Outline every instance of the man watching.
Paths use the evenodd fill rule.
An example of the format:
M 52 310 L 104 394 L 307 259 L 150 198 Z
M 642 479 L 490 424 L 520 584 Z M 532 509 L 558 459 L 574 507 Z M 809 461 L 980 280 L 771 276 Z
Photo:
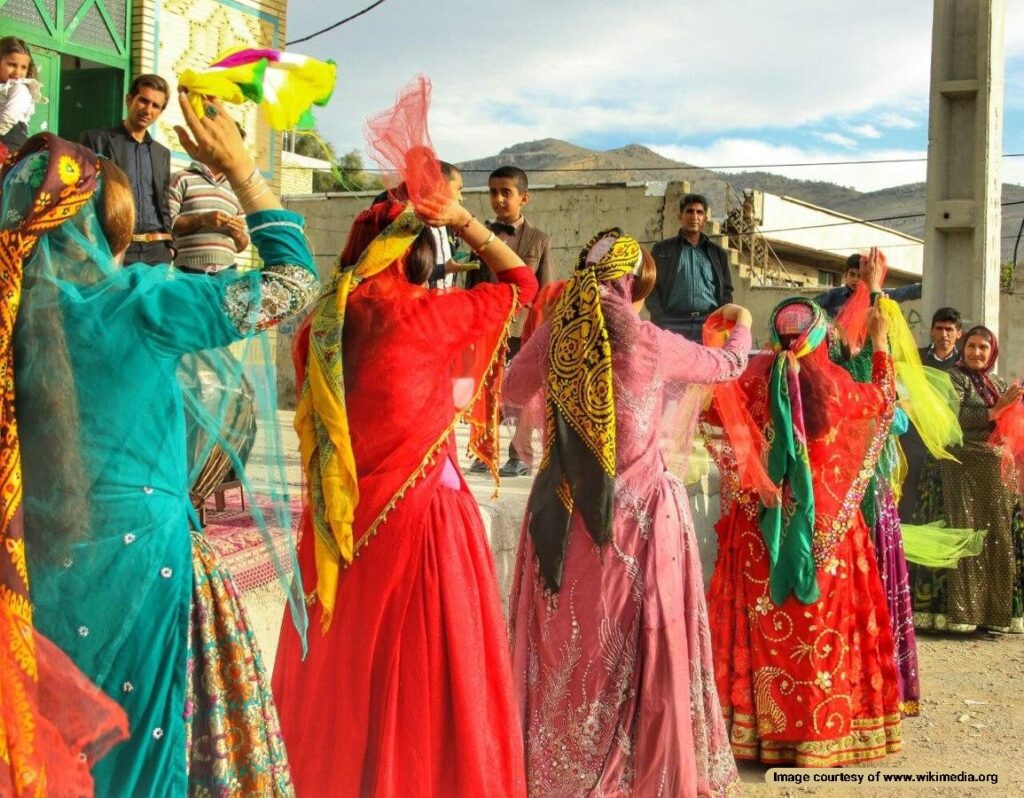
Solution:
M 919 349 L 920 356 L 923 364 L 943 371 L 949 371 L 955 366 L 960 357 L 961 353 L 957 345 L 963 333 L 961 316 L 959 311 L 951 307 L 944 307 L 937 310 L 933 315 L 930 329 L 931 345 Z
M 185 170 L 175 173 L 171 180 L 169 192 L 169 202 L 176 253 L 174 264 L 181 271 L 212 274 L 234 267 L 238 256 L 249 244 L 244 212 L 225 176 L 194 160 Z M 245 131 L 239 126 L 239 130 L 244 141 Z
M 957 344 L 963 334 L 961 316 L 957 309 L 950 307 L 943 307 L 934 312 L 930 329 L 931 345 L 918 349 L 923 365 L 943 371 L 951 371 L 962 355 Z M 907 465 L 907 472 L 898 509 L 901 520 L 905 523 L 912 523 L 920 494 L 920 484 L 928 456 L 926 447 L 915 427 L 911 426 L 901 441 Z
M 834 318 L 849 299 L 859 283 L 861 263 L 863 256 L 858 253 L 854 253 L 847 258 L 844 285 L 838 287 L 817 295 L 813 301 L 824 309 L 830 317 Z M 892 289 L 883 289 L 884 293 L 891 299 L 897 302 L 903 302 L 921 298 L 922 283 L 917 283 Z
M 656 278 L 654 288 L 645 302 L 653 323 L 662 328 L 682 335 L 691 340 L 700 342 L 703 323 L 714 310 L 732 301 L 733 291 L 728 256 L 724 249 L 711 241 L 703 232 L 708 212 L 708 200 L 701 194 L 687 194 L 680 200 L 678 217 L 682 228 L 675 237 L 658 242 L 651 249 L 656 265 Z
M 99 155 L 109 158 L 126 173 L 133 187 L 136 212 L 136 223 L 132 242 L 125 255 L 124 264 L 143 262 L 151 265 L 170 263 L 173 259 L 171 220 L 168 201 L 168 189 L 170 174 L 170 150 L 152 139 L 148 129 L 159 117 L 166 106 L 169 96 L 168 83 L 156 74 L 144 74 L 135 78 L 126 97 L 127 115 L 117 126 L 104 130 L 87 130 L 81 134 L 80 143 L 90 148 Z

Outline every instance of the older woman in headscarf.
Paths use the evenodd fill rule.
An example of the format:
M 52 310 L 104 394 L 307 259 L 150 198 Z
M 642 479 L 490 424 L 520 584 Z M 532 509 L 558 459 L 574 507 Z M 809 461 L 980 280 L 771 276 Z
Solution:
M 299 215 L 282 210 L 243 145 L 235 123 L 216 100 L 207 100 L 205 119 L 199 120 L 183 94 L 180 104 L 190 132 L 180 129 L 181 143 L 192 156 L 225 174 L 238 194 L 264 268 L 218 278 L 182 274 L 166 266 L 120 265 L 133 229 L 135 209 L 130 181 L 116 166 L 86 149 L 44 133 L 28 141 L 3 175 L 2 220 L 21 237 L 35 211 L 61 198 L 56 211 L 43 218 L 45 233 L 25 262 L 26 283 L 15 336 L 18 389 L 17 421 L 24 445 L 25 529 L 37 623 L 128 715 L 131 737 L 96 764 L 86 749 L 83 761 L 92 766 L 98 795 L 292 795 L 293 791 L 266 672 L 235 587 L 202 537 L 189 531 L 196 522 L 189 499 L 185 450 L 184 394 L 176 369 L 185 353 L 226 346 L 272 326 L 308 303 L 319 284 Z M 69 417 L 70 432 L 53 421 Z
M 635 240 L 616 228 L 599 233 L 580 254 L 578 265 L 551 314 L 511 363 L 505 385 L 505 402 L 525 407 L 539 394 L 546 400 L 544 452 L 527 506 L 510 604 L 510 619 L 516 694 L 525 736 L 528 788 L 532 796 L 639 795 L 719 795 L 737 778 L 714 684 L 701 569 L 686 493 L 677 475 L 669 472 L 665 448 L 688 454 L 702 395 L 697 386 L 736 378 L 743 370 L 750 345 L 749 312 L 732 304 L 718 312 L 736 324 L 724 348 L 708 349 L 639 319 L 638 312 L 654 283 L 654 263 Z
M 412 203 L 381 201 L 357 216 L 340 260 L 341 270 L 324 292 L 297 338 L 296 362 L 302 387 L 296 418 L 309 501 L 298 558 L 315 629 L 305 661 L 298 636 L 287 624 L 281 633 L 273 684 L 299 794 L 366 798 L 392 796 L 521 796 L 524 791 L 522 744 L 511 695 L 511 671 L 493 564 L 479 509 L 457 466 L 453 430 L 498 386 L 510 320 L 537 292 L 536 278 L 513 252 L 457 202 L 447 199 L 437 159 L 425 143 L 426 96 L 414 85 L 382 122 L 388 140 L 405 139 L 393 157 Z M 426 284 L 436 261 L 429 226 L 444 225 L 478 253 L 499 280 L 464 291 L 431 291 Z M 497 415 L 471 431 L 475 451 L 495 468 Z
M 933 487 L 934 496 L 925 495 L 914 520 L 935 521 L 924 514 L 938 515 L 951 528 L 985 530 L 981 554 L 961 559 L 956 569 L 934 571 L 918 565 L 914 569 L 915 624 L 918 628 L 967 633 L 980 629 L 1002 632 L 1024 633 L 1020 577 L 1020 524 L 1014 522 L 1016 496 L 1001 477 L 1002 450 L 991 440 L 997 417 L 1024 395 L 1020 385 L 993 374 L 999 351 L 996 335 L 985 326 L 977 326 L 965 333 L 962 359 L 949 374 L 960 399 L 959 416 L 964 435 L 963 445 L 950 448 L 958 461 L 939 460 L 941 484 Z
M 724 442 L 713 450 L 723 474 L 723 512 L 718 524 L 719 552 L 709 591 L 715 671 L 736 758 L 825 767 L 878 759 L 901 749 L 900 694 L 889 615 L 870 534 L 860 511 L 861 499 L 889 431 L 896 398 L 884 316 L 874 312 L 868 329 L 874 347 L 872 384 L 859 384 L 830 360 L 826 343 L 828 320 L 820 306 L 797 297 L 783 302 L 773 311 L 770 328 L 773 351 L 754 358 L 739 383 L 756 427 L 766 430 L 768 477 L 781 488 L 781 497 L 764 497 L 738 482 L 734 454 Z

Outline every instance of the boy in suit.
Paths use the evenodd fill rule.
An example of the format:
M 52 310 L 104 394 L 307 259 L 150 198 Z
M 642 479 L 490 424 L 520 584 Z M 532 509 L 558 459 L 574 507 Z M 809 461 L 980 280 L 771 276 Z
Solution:
M 490 174 L 488 181 L 490 203 L 496 219 L 485 224 L 518 255 L 526 265 L 534 270 L 540 287 L 551 282 L 550 251 L 550 236 L 527 222 L 521 211 L 529 201 L 528 175 L 521 169 L 513 166 L 501 166 Z M 510 333 L 508 353 L 511 359 L 520 349 L 522 331 L 528 311 L 525 307 L 514 319 Z M 508 461 L 498 471 L 503 476 L 524 476 L 530 472 L 510 444 Z M 487 269 L 477 269 L 466 274 L 466 289 L 484 281 L 496 282 L 496 277 Z M 473 473 L 486 473 L 486 466 L 478 459 L 469 470 Z

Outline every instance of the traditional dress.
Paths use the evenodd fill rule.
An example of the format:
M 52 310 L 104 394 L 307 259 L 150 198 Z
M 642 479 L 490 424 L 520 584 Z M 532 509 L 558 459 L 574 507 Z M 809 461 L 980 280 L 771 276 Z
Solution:
M 15 417 L 14 323 L 21 300 L 25 265 L 41 239 L 96 190 L 93 177 L 60 170 L 55 156 L 37 176 L 39 188 L 47 193 L 29 207 L 16 210 L 6 186 L 14 160 L 3 169 L 0 200 L 0 300 L 0 796 L 78 798 L 94 794 L 90 767 L 127 734 L 127 717 L 114 701 L 101 693 L 61 651 L 34 628 L 23 520 L 23 489 L 19 433 Z M 50 419 L 57 435 L 71 432 L 61 419 Z M 60 144 L 56 139 L 48 139 L 45 146 Z M 0 155 L 7 155 L 0 143 Z
M 1021 548 L 1020 526 L 1014 523 L 1016 498 L 1001 477 L 1001 451 L 989 442 L 994 426 L 987 413 L 1007 387 L 1005 380 L 991 373 L 999 348 L 994 344 L 991 359 L 984 371 L 973 371 L 963 363 L 949 373 L 960 398 L 959 418 L 964 432 L 964 444 L 951 450 L 959 461 L 943 460 L 924 470 L 936 469 L 922 483 L 922 497 L 914 518 L 921 524 L 943 519 L 948 527 L 986 530 L 980 555 L 961 559 L 956 569 L 934 570 L 919 565 L 913 568 L 915 624 L 918 628 L 967 633 L 981 626 L 998 631 L 1024 632 L 1021 597 L 1021 575 L 1016 552 Z
M 471 416 L 464 396 L 455 402 L 465 351 L 474 345 L 483 368 L 469 394 L 478 400 L 500 376 L 508 327 L 519 306 L 533 297 L 537 282 L 527 267 L 499 273 L 499 284 L 482 284 L 469 291 L 435 292 L 407 282 L 403 256 L 423 230 L 421 223 L 398 203 L 379 203 L 356 219 L 341 263 L 356 265 L 334 278 L 299 335 L 296 361 L 303 389 L 296 417 L 309 492 L 299 559 L 314 629 L 305 661 L 297 634 L 285 623 L 276 656 L 274 686 L 298 793 L 322 796 L 520 796 L 524 790 L 522 744 L 512 700 L 509 658 L 493 563 L 477 504 L 458 471 L 453 432 L 457 423 Z M 497 417 L 493 416 L 487 458 L 495 465 Z
M 891 360 L 885 352 L 872 355 L 872 385 L 860 385 L 828 360 L 824 316 L 820 308 L 804 300 L 787 300 L 773 312 L 772 332 L 777 354 L 756 357 L 739 383 L 756 426 L 768 430 L 770 477 L 783 487 L 781 506 L 763 506 L 756 493 L 739 486 L 732 449 L 718 442 L 711 447 L 723 477 L 718 556 L 708 595 L 716 678 L 736 758 L 811 766 L 833 766 L 878 759 L 901 749 L 899 682 L 895 666 L 892 628 L 875 552 L 859 504 L 887 435 L 895 399 Z
M 175 374 L 184 353 L 225 346 L 276 322 L 307 304 L 319 286 L 298 215 L 278 210 L 250 214 L 247 221 L 266 269 L 217 279 L 141 264 L 122 269 L 113 264 L 97 217 L 98 197 L 78 208 L 76 216 L 48 235 L 27 270 L 34 280 L 19 321 L 16 349 L 25 384 L 19 394 L 18 421 L 31 452 L 25 467 L 27 539 L 39 573 L 31 589 L 40 625 L 98 685 L 118 700 L 128 714 L 132 736 L 93 769 L 99 795 L 291 795 L 291 783 L 262 662 L 229 576 L 217 564 L 210 549 L 190 532 L 191 509 L 186 471 L 183 393 Z M 46 557 L 48 522 L 61 499 L 52 478 L 53 465 L 69 452 L 80 453 L 85 490 L 70 496 L 85 499 L 79 536 L 58 559 Z M 54 440 L 46 418 L 56 385 L 61 402 L 77 403 L 77 440 Z M 60 169 L 90 174 L 97 164 L 94 154 L 71 144 L 60 158 Z M 30 196 L 43 157 L 28 156 L 10 178 Z M 64 352 L 40 345 L 39 329 L 59 317 Z
M 516 696 L 524 730 L 529 794 L 535 796 L 638 795 L 720 795 L 737 779 L 714 680 L 700 561 L 685 489 L 668 468 L 659 443 L 671 435 L 688 451 L 699 407 L 692 385 L 736 378 L 745 364 L 750 338 L 747 328 L 737 327 L 724 349 L 708 349 L 640 320 L 630 304 L 633 271 L 641 252 L 635 241 L 612 231 L 589 245 L 550 322 L 542 325 L 510 364 L 504 401 L 525 407 L 548 395 L 548 444 L 528 505 L 509 605 Z M 587 475 L 585 460 L 595 461 L 594 450 L 609 454 L 610 469 Z M 609 399 L 598 416 L 584 398 L 590 389 Z M 685 408 L 664 425 L 665 412 L 681 400 Z M 610 529 L 593 506 L 610 508 Z M 558 486 L 571 486 L 569 507 Z M 589 339 L 580 331 L 595 330 Z

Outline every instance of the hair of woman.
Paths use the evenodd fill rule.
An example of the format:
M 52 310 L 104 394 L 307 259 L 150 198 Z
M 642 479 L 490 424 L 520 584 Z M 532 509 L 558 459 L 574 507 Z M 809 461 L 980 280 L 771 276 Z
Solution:
M 647 299 L 653 289 L 656 278 L 656 264 L 652 256 L 647 249 L 641 248 L 642 257 L 643 261 L 641 270 L 634 280 L 632 290 L 632 301 L 637 302 Z
M 100 158 L 100 172 L 102 179 L 101 201 L 98 215 L 111 253 L 115 255 L 125 251 L 131 243 L 134 230 L 135 216 L 134 197 L 131 185 L 126 175 L 118 166 L 108 159 Z

